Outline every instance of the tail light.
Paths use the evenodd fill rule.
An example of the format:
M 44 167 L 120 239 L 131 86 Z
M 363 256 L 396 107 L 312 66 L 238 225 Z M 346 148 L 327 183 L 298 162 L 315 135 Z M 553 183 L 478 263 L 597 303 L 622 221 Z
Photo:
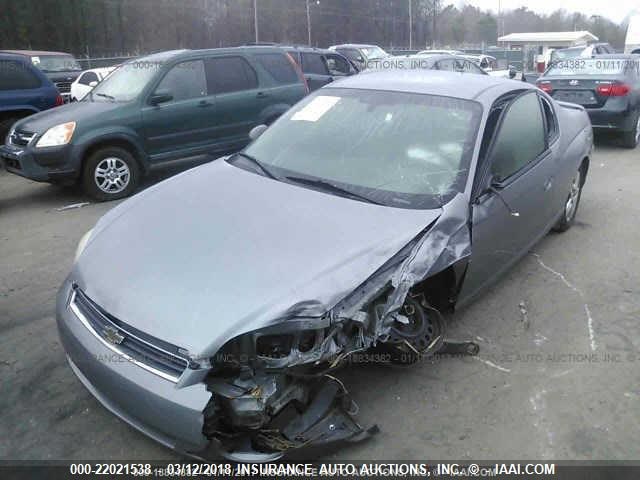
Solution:
M 546 93 L 550 95 L 553 90 L 553 88 L 550 81 L 542 81 L 537 83 L 537 87 Z
M 64 104 L 64 100 L 62 96 L 59 94 L 58 94 L 55 100 L 55 106 L 60 106 Z
M 596 88 L 596 92 L 601 96 L 609 97 L 614 96 L 612 97 L 626 96 L 630 92 L 631 88 L 627 85 L 623 83 L 600 83 Z
M 287 58 L 296 72 L 299 78 L 302 82 L 303 83 L 306 90 L 306 94 L 310 92 L 308 84 L 306 79 L 300 67 L 296 62 L 292 56 L 287 52 L 285 54 Z

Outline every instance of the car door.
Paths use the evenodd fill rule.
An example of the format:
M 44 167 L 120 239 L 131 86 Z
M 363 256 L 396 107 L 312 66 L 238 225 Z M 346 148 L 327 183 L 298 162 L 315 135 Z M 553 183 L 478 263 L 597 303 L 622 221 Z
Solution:
M 0 101 L 3 106 L 9 107 L 30 105 L 34 107 L 35 111 L 48 108 L 49 107 L 44 86 L 39 78 L 32 71 L 32 67 L 23 63 L 23 62 L 11 59 L 2 59 L 0 62 Z
M 142 112 L 146 149 L 154 163 L 186 155 L 204 153 L 215 128 L 215 106 L 212 98 L 208 94 L 203 59 L 181 61 L 166 72 L 142 107 Z M 153 99 L 155 95 L 169 95 L 170 99 L 156 104 Z
M 528 90 L 511 101 L 498 116 L 495 136 L 490 130 L 491 115 L 485 133 L 489 138 L 483 138 L 487 154 L 480 160 L 475 179 L 474 198 L 472 202 L 472 254 L 460 297 L 461 302 L 465 302 L 494 280 L 508 268 L 548 231 L 553 220 L 554 212 L 553 181 L 556 168 L 556 151 L 549 147 L 541 105 L 536 91 Z
M 216 124 L 214 149 L 222 151 L 242 146 L 248 142 L 248 132 L 258 123 L 261 111 L 269 104 L 272 93 L 268 87 L 261 87 L 257 73 L 251 65 L 242 55 L 226 55 L 207 58 L 205 62 L 206 75 L 209 89 L 215 96 L 216 112 Z
M 301 52 L 301 64 L 303 73 L 307 81 L 310 91 L 313 91 L 333 81 L 333 77 L 330 74 L 322 55 L 320 53 L 310 52 Z

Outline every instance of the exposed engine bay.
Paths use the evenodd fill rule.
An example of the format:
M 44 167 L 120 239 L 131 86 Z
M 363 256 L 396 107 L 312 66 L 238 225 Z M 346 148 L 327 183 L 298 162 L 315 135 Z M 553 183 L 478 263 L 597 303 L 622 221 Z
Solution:
M 467 226 L 461 214 L 461 221 L 444 226 L 451 234 L 442 234 L 442 228 L 428 228 L 355 290 L 320 318 L 306 318 L 299 314 L 262 329 L 243 334 L 230 340 L 210 359 L 211 368 L 205 382 L 213 397 L 205 410 L 204 434 L 229 458 L 241 461 L 271 461 L 287 452 L 307 446 L 318 446 L 340 441 L 357 442 L 368 438 L 378 431 L 377 426 L 363 428 L 354 418 L 358 408 L 342 381 L 333 375 L 336 370 L 348 364 L 355 353 L 382 352 L 390 363 L 410 364 L 439 353 L 474 355 L 479 351 L 477 345 L 469 342 L 453 343 L 445 342 L 445 322 L 442 313 L 453 309 L 457 292 L 464 276 L 469 243 Z

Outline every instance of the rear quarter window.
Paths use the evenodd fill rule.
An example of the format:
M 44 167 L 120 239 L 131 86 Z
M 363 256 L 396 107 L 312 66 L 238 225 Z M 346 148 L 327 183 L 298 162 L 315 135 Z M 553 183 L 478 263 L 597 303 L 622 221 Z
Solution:
M 283 84 L 288 84 L 299 83 L 300 81 L 294 67 L 284 54 L 278 53 L 262 53 L 255 55 L 255 59 L 268 73 L 276 82 Z
M 320 54 L 312 53 L 302 53 L 302 68 L 304 73 L 322 75 L 328 75 L 328 71 Z
M 228 57 L 217 57 L 206 59 L 206 71 L 210 94 L 221 94 L 254 89 L 258 87 L 258 81 L 256 73 L 250 65 L 244 58 L 237 56 L 232 56 Z
M 0 60 L 0 91 L 5 90 L 19 90 L 40 88 L 41 83 L 37 76 L 32 72 L 28 66 L 20 62 L 12 60 Z

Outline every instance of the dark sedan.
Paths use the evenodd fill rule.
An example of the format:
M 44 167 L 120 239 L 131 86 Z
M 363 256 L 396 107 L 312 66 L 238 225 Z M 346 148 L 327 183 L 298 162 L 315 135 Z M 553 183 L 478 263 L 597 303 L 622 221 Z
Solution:
M 58 293 L 57 324 L 72 369 L 90 392 L 112 412 L 161 443 L 196 457 L 209 457 L 213 450 L 235 461 L 269 461 L 298 448 L 340 441 L 360 441 L 377 431 L 363 428 L 353 418 L 358 409 L 334 371 L 358 356 L 375 352 L 382 361 L 409 363 L 447 348 L 442 312 L 453 311 L 480 294 L 551 229 L 565 231 L 573 224 L 588 169 L 593 132 L 583 107 L 557 102 L 531 85 L 495 77 L 428 70 L 374 72 L 350 77 L 322 88 L 299 102 L 270 126 L 252 129 L 253 142 L 243 151 L 186 172 L 146 190 L 108 212 L 79 243 L 74 267 Z
M 622 137 L 623 145 L 628 148 L 635 148 L 640 141 L 640 55 L 602 55 L 591 58 L 570 58 L 554 62 L 537 81 L 537 86 L 557 100 L 575 103 L 584 107 L 589 115 L 594 129 L 619 132 Z

